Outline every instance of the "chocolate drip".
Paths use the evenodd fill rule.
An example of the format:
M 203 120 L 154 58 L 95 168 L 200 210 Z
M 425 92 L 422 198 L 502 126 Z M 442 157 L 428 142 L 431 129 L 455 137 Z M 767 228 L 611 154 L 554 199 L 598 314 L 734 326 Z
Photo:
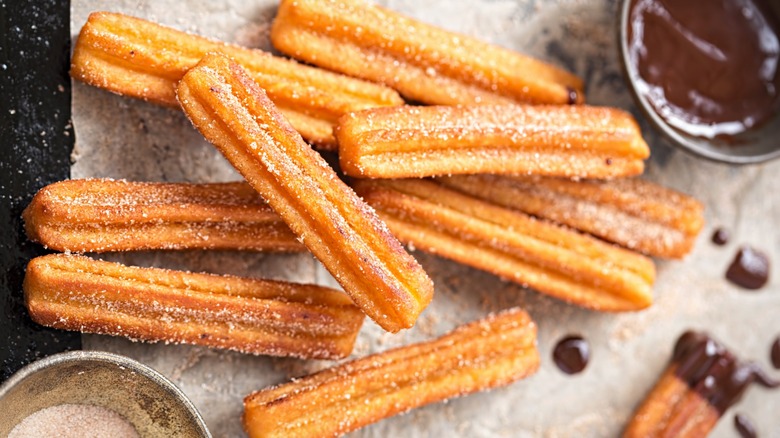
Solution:
M 773 380 L 757 365 L 753 363 L 742 363 L 729 351 L 722 345 L 704 333 L 688 331 L 679 338 L 675 347 L 672 361 L 676 364 L 675 373 L 677 377 L 686 382 L 691 389 L 695 391 L 722 415 L 732 405 L 739 401 L 744 392 L 751 383 L 756 383 L 768 388 L 780 387 L 780 381 Z
M 741 414 L 737 414 L 734 419 L 735 427 L 742 438 L 757 438 L 757 434 L 755 428 L 749 418 Z
M 741 248 L 729 267 L 726 274 L 726 278 L 735 284 L 744 288 L 753 290 L 759 289 L 767 283 L 769 274 L 769 259 L 764 253 L 747 246 Z

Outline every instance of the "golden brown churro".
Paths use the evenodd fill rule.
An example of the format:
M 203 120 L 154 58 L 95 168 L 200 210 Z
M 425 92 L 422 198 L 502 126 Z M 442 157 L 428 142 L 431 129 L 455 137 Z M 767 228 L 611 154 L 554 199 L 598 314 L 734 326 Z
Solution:
M 649 150 L 634 119 L 626 112 L 612 108 L 579 106 L 549 106 L 503 105 L 502 106 L 436 107 L 405 106 L 367 110 L 349 114 L 341 118 L 335 131 L 339 146 L 340 162 L 343 171 L 350 176 L 374 178 L 397 178 L 480 173 L 507 174 L 530 174 L 551 176 L 605 178 L 640 174 L 644 168 L 643 160 L 649 156 Z
M 293 57 L 336 71 L 388 85 L 410 99 L 429 104 L 502 104 L 506 103 L 561 104 L 583 102 L 583 82 L 578 77 L 561 69 L 523 55 L 459 34 L 419 22 L 361 0 L 282 0 L 272 28 L 271 39 L 276 48 Z
M 535 219 L 520 212 L 497 206 L 426 180 L 363 180 L 355 183 L 354 188 L 380 215 L 399 239 L 420 249 L 487 271 L 571 303 L 600 311 L 630 311 L 644 308 L 652 304 L 652 287 L 655 271 L 652 261 L 646 257 L 563 227 Z
M 164 249 L 226 249 L 272 251 L 305 251 L 304 247 L 281 219 L 249 185 L 244 182 L 213 184 L 152 183 L 99 179 L 62 181 L 45 187 L 38 192 L 23 213 L 28 238 L 54 250 L 72 252 L 95 252 Z
M 306 358 L 333 359 L 349 356 L 364 316 L 347 296 L 338 291 L 318 286 L 150 268 L 131 267 L 81 256 L 58 254 L 35 258 L 28 265 L 24 283 L 26 305 L 33 320 L 40 324 L 61 329 L 121 336 L 139 340 L 194 344 L 240 351 L 245 353 Z
M 414 258 L 409 255 L 368 205 L 343 183 L 319 154 L 306 145 L 263 92 L 243 71 L 239 65 L 220 54 L 210 54 L 185 75 L 178 87 L 178 97 L 186 113 L 206 138 L 214 144 L 281 217 L 306 246 L 325 266 L 364 312 L 386 330 L 393 332 L 413 326 L 419 314 L 431 300 L 433 292 L 432 282 Z
M 466 175 L 438 179 L 442 184 L 467 194 L 481 198 L 495 204 L 514 209 L 589 233 L 611 242 L 653 256 L 669 258 L 681 258 L 690 252 L 704 223 L 702 204 L 689 196 L 638 178 L 625 178 L 606 181 L 573 181 L 560 178 L 525 176 Z
M 314 68 L 258 50 L 223 43 L 156 24 L 145 20 L 116 13 L 93 12 L 81 30 L 74 49 L 71 72 L 73 78 L 116 93 L 164 105 L 178 108 L 175 96 L 176 84 L 188 69 L 192 67 L 208 52 L 219 51 L 225 53 L 246 68 L 250 76 L 263 88 L 294 127 L 309 141 L 328 150 L 335 146 L 331 128 L 339 116 L 348 112 L 377 106 L 396 105 L 404 103 L 397 93 L 386 87 Z
M 760 367 L 752 363 L 743 363 L 722 345 L 704 333 L 688 331 L 678 339 L 671 362 L 653 389 L 635 413 L 623 434 L 623 438 L 697 438 L 707 436 L 727 409 L 739 401 L 746 390 L 753 382 L 765 387 L 779 387 L 780 383 L 768 377 Z
M 428 404 L 508 384 L 532 374 L 538 369 L 539 357 L 536 347 L 536 326 L 527 314 L 520 309 L 512 309 L 463 326 L 435 340 L 403 347 L 355 360 L 285 384 L 256 392 L 245 399 L 244 427 L 250 437 L 331 437 L 341 435 L 382 419 Z

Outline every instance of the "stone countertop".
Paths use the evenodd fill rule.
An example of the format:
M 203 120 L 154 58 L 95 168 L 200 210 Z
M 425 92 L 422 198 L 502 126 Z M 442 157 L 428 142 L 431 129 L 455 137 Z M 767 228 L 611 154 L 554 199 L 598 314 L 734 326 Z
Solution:
M 368 427 L 351 435 L 357 437 L 416 436 L 598 437 L 617 436 L 634 409 L 665 368 L 676 338 L 687 328 L 706 329 L 744 358 L 750 358 L 770 370 L 769 347 L 780 331 L 776 313 L 780 306 L 780 275 L 772 275 L 769 284 L 757 293 L 741 290 L 724 280 L 725 270 L 741 244 L 749 244 L 766 252 L 774 262 L 780 260 L 780 197 L 780 161 L 745 168 L 710 163 L 670 148 L 641 118 L 628 93 L 619 70 L 615 32 L 617 3 L 609 0 L 523 0 L 433 1 L 387 0 L 379 3 L 405 14 L 564 66 L 585 78 L 588 103 L 626 108 L 637 116 L 653 154 L 644 177 L 697 197 L 706 205 L 706 224 L 693 253 L 683 261 L 657 261 L 658 275 L 653 308 L 633 314 L 602 314 L 571 306 L 487 274 L 421 252 L 414 253 L 436 282 L 436 298 L 414 329 L 391 336 L 368 320 L 358 339 L 353 357 L 435 337 L 457 325 L 516 304 L 527 309 L 539 326 L 539 347 L 543 362 L 538 374 L 508 387 L 422 408 Z M 77 135 L 71 177 L 108 177 L 134 180 L 206 182 L 237 180 L 241 176 L 199 135 L 181 113 L 121 97 L 75 82 L 73 89 L 73 121 Z M 84 335 L 84 348 L 102 349 L 130 356 L 155 368 L 175 382 L 198 407 L 215 437 L 243 436 L 240 423 L 243 397 L 256 390 L 330 365 L 324 362 L 249 356 L 191 346 L 142 344 L 105 336 Z M 277 2 L 225 0 L 217 1 L 73 0 L 71 29 L 74 37 L 92 10 L 121 11 L 195 33 L 270 50 L 268 33 Z M 337 286 L 333 280 L 312 256 L 193 251 L 189 252 L 149 252 L 103 256 L 130 264 L 277 278 Z M 756 425 L 760 436 L 780 436 L 780 393 L 753 388 L 721 421 L 712 436 L 734 437 L 733 414 L 746 412 Z M 585 372 L 569 377 L 558 370 L 550 358 L 556 341 L 569 334 L 581 334 L 591 343 L 592 359 Z M 713 245 L 708 238 L 720 225 L 732 231 L 731 241 L 723 247 Z

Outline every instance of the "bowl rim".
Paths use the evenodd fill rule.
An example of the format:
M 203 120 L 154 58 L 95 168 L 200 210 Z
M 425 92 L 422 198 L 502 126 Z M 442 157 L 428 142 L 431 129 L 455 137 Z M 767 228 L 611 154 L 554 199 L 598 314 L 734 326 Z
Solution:
M 138 361 L 128 357 L 103 351 L 91 350 L 78 350 L 54 354 L 33 362 L 16 371 L 13 375 L 0 385 L 0 400 L 15 387 L 29 377 L 43 370 L 62 364 L 84 362 L 102 362 L 126 368 L 140 374 L 149 379 L 165 391 L 171 394 L 186 410 L 203 437 L 211 438 L 211 434 L 207 427 L 203 418 L 195 406 L 183 392 L 170 380 L 154 369 Z
M 637 91 L 636 84 L 637 73 L 633 72 L 630 66 L 627 34 L 631 4 L 634 0 L 620 0 L 618 11 L 618 27 L 617 32 L 619 52 L 619 61 L 625 82 L 633 99 L 645 117 L 650 121 L 651 125 L 665 137 L 672 145 L 697 156 L 716 162 L 741 165 L 762 163 L 773 159 L 780 158 L 780 147 L 768 152 L 754 155 L 737 155 L 718 150 L 714 147 L 710 148 L 702 147 L 687 138 L 665 121 L 653 108 L 647 99 Z

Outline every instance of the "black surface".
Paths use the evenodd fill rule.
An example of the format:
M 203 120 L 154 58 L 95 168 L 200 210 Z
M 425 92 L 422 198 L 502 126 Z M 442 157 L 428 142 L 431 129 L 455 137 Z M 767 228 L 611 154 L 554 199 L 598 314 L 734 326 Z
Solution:
M 62 0 L 37 0 L 33 2 L 17 0 L 0 0 L 0 365 L 0 381 L 7 379 L 17 369 L 38 358 L 64 350 L 80 348 L 80 334 L 47 329 L 32 322 L 23 306 L 22 284 L 25 266 L 29 259 L 44 252 L 42 248 L 26 240 L 22 227 L 21 212 L 38 189 L 50 183 L 68 178 L 74 137 L 70 122 L 71 86 L 68 74 L 70 43 L 69 18 L 69 2 Z

